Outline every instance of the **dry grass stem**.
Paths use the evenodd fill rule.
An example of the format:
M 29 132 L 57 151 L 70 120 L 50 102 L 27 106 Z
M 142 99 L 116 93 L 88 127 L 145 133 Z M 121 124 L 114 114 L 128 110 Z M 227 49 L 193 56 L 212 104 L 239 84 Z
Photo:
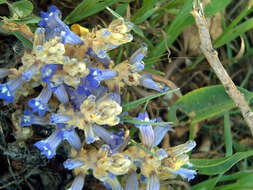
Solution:
M 250 108 L 242 93 L 238 90 L 226 71 L 220 61 L 218 57 L 218 53 L 213 48 L 211 40 L 203 10 L 202 4 L 199 3 L 198 0 L 195 0 L 194 2 L 192 14 L 194 17 L 199 32 L 201 44 L 200 43 L 200 48 L 203 53 L 217 76 L 223 85 L 228 95 L 229 95 L 236 105 L 240 110 L 247 124 L 250 129 L 252 136 L 253 134 L 253 113 Z

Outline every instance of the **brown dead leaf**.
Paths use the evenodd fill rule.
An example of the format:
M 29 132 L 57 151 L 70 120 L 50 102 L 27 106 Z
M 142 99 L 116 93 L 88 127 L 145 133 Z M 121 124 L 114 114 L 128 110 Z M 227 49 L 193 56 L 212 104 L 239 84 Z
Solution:
M 33 34 L 28 26 L 24 24 L 10 23 L 4 20 L 4 22 L 2 26 L 1 26 L 6 32 L 10 33 L 14 31 L 18 32 L 24 35 L 28 40 L 32 41 L 33 37 Z
M 251 138 L 244 138 L 246 139 L 242 139 L 240 142 L 240 144 L 245 145 L 243 146 L 251 147 L 252 149 L 253 145 L 253 139 Z

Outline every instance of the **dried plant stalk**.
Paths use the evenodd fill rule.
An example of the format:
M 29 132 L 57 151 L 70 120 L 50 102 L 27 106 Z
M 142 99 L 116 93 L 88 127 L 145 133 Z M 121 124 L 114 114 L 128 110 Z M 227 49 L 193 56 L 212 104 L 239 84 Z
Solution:
M 217 76 L 223 85 L 228 95 L 229 95 L 236 105 L 240 110 L 247 124 L 250 129 L 252 136 L 253 134 L 253 113 L 250 108 L 242 93 L 238 90 L 226 71 L 220 61 L 218 57 L 218 53 L 213 48 L 211 40 L 203 10 L 202 4 L 197 1 L 199 0 L 195 0 L 193 5 L 193 9 L 192 14 L 194 17 L 199 32 L 201 44 L 200 43 L 200 48 L 203 53 Z

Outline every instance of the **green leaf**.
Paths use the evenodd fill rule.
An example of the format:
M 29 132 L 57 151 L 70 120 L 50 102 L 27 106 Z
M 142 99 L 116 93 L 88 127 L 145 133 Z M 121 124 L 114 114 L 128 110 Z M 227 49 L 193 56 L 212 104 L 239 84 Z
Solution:
M 253 18 L 251 18 L 231 29 L 225 33 L 220 36 L 222 37 L 220 37 L 215 41 L 214 45 L 215 47 L 219 47 L 227 43 L 241 35 L 246 32 L 252 28 L 253 28 Z
M 231 156 L 233 153 L 233 144 L 232 144 L 233 142 L 231 130 L 230 119 L 229 112 L 226 112 L 224 115 L 224 135 L 225 141 L 226 153 L 226 157 L 229 156 Z
M 32 13 L 33 9 L 33 5 L 30 1 L 26 0 L 21 0 L 16 2 L 15 2 L 11 4 L 8 4 L 9 7 L 11 12 L 12 12 L 13 17 L 23 18 L 30 15 Z
M 237 180 L 235 183 L 225 185 L 221 186 L 215 188 L 215 190 L 248 190 L 246 189 L 251 190 L 253 187 L 253 173 L 248 173 L 250 174 L 245 175 L 242 177 L 238 179 Z
M 82 3 L 81 3 L 67 16 L 64 21 L 65 23 L 70 24 L 77 22 L 85 18 L 101 11 L 105 9 L 106 7 L 111 5 L 119 1 L 120 0 L 103 0 L 105 1 L 99 0 L 83 0 Z
M 172 90 L 164 92 L 159 93 L 152 95 L 142 98 L 138 99 L 138 100 L 127 103 L 122 106 L 123 107 L 123 111 L 121 112 L 125 112 L 131 109 L 136 107 L 141 104 L 145 103 L 145 102 L 161 96 L 168 94 L 170 94 L 180 89 L 175 89 L 173 90 Z
M 159 41 L 155 48 L 151 51 L 150 56 L 150 57 L 157 56 L 164 53 L 166 51 L 165 44 L 164 40 L 167 40 L 167 44 L 169 48 L 177 38 L 180 35 L 184 28 L 194 23 L 194 19 L 190 13 L 192 9 L 192 4 L 193 0 L 185 0 L 184 6 L 183 7 L 177 16 L 175 17 L 166 30 L 167 38 L 168 39 L 163 39 Z M 231 1 L 232 0 L 221 0 L 223 1 L 217 0 L 212 0 L 205 8 L 205 12 L 208 13 L 207 16 L 210 17 L 214 15 L 216 13 L 224 9 Z
M 0 4 L 2 4 L 6 3 L 6 0 L 0 0 Z
M 241 171 L 243 172 L 238 172 L 233 174 L 220 177 L 220 180 L 219 177 L 220 176 L 212 178 L 199 183 L 193 186 L 192 186 L 191 190 L 209 190 L 209 187 L 213 184 L 218 180 L 220 181 L 218 182 L 227 182 L 236 180 L 243 177 L 247 176 L 253 172 L 250 171 Z
M 241 152 L 235 153 L 235 154 L 229 157 L 224 158 L 208 159 L 191 159 L 190 161 L 193 165 L 198 171 L 199 174 L 212 175 L 216 175 L 222 173 L 224 173 L 230 169 L 230 168 L 243 159 L 247 158 L 248 157 L 253 156 L 253 150 L 249 150 L 251 151 Z
M 213 117 L 225 112 L 231 109 L 236 107 L 234 103 L 230 97 L 229 97 L 225 91 L 224 87 L 221 85 L 215 85 L 194 90 L 185 95 L 175 102 L 175 103 L 171 108 L 169 114 L 169 121 L 175 122 L 177 121 L 176 112 L 178 109 L 185 113 L 186 114 L 191 118 L 193 123 L 194 123 Z M 245 89 L 238 87 L 238 90 L 242 93 L 243 93 L 247 101 L 249 101 L 252 97 L 253 99 L 253 93 L 250 92 Z
M 26 37 L 25 39 L 25 35 L 24 37 L 21 33 L 13 31 L 12 34 L 16 36 L 24 45 L 25 46 L 29 48 L 30 49 L 32 49 L 33 43 L 32 45 L 31 41 L 29 41 Z
M 31 15 L 27 17 L 19 20 L 14 20 L 13 22 L 21 24 L 31 24 L 38 23 L 40 19 L 40 17 L 33 15 Z
M 155 9 L 154 7 L 156 3 L 156 0 L 144 0 L 142 3 L 142 7 L 136 11 L 136 13 L 132 16 L 131 21 L 135 23 L 135 24 L 139 24 L 146 20 L 149 17 L 156 11 L 156 7 Z

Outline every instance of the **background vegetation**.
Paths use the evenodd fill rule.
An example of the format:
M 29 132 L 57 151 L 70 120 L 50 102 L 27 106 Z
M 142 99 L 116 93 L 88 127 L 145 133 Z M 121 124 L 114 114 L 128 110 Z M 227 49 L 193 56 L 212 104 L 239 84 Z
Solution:
M 167 134 L 162 146 L 166 147 L 183 143 L 189 139 L 195 139 L 197 146 L 191 154 L 191 162 L 199 172 L 196 178 L 188 183 L 180 179 L 169 181 L 171 188 L 176 189 L 209 190 L 234 190 L 253 189 L 253 148 L 253 140 L 249 130 L 239 111 L 235 107 L 234 103 L 226 94 L 223 88 L 200 51 L 198 32 L 191 14 L 193 0 L 68 0 L 61 1 L 53 0 L 30 0 L 12 1 L 0 0 L 0 15 L 2 19 L 1 23 L 25 24 L 33 31 L 37 26 L 40 10 L 46 11 L 49 5 L 54 4 L 62 11 L 64 20 L 69 25 L 76 23 L 88 28 L 99 26 L 105 27 L 116 17 L 121 16 L 134 23 L 134 41 L 110 52 L 110 56 L 119 63 L 127 58 L 144 42 L 148 45 L 149 50 L 148 55 L 145 59 L 145 72 L 150 73 L 159 80 L 165 83 L 172 89 L 181 88 L 173 95 L 161 96 L 150 91 L 135 87 L 127 89 L 124 93 L 125 109 L 134 114 L 138 113 L 145 105 L 149 113 L 154 117 L 160 116 L 166 121 L 170 121 L 174 123 L 175 132 Z M 241 0 L 203 0 L 213 43 L 225 68 L 234 82 L 245 96 L 251 106 L 253 96 L 253 67 L 252 63 L 253 45 L 253 16 L 253 1 Z M 64 146 L 62 145 L 55 159 L 49 160 L 42 158 L 32 145 L 33 138 L 22 144 L 16 141 L 13 135 L 15 129 L 10 121 L 14 107 L 1 104 L 0 111 L 1 128 L 0 165 L 0 189 L 63 189 L 67 182 L 72 178 L 72 174 L 60 165 L 67 155 Z M 8 31 L 2 29 L 0 31 L 0 66 L 8 68 L 18 66 L 25 48 L 31 48 L 31 43 L 20 29 Z M 86 180 L 85 189 L 103 189 L 103 186 L 92 178 Z M 50 132 L 50 128 L 36 126 L 33 130 L 37 136 L 46 136 Z M 130 134 L 135 134 L 133 129 Z M 134 123 L 130 119 L 129 123 Z

